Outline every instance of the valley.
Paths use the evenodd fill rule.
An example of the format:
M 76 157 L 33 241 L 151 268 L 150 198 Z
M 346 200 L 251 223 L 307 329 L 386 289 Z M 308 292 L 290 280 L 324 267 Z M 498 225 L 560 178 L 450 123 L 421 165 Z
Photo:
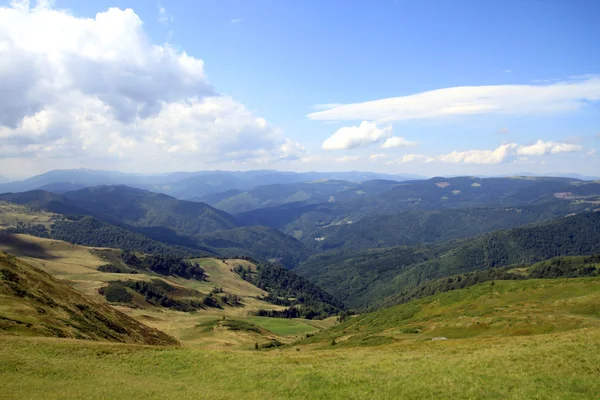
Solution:
M 194 398 L 198 391 L 216 398 L 313 398 L 465 398 L 596 398 L 600 391 L 595 378 L 596 353 L 585 350 L 600 343 L 600 199 L 600 186 L 596 182 L 559 178 L 480 178 L 465 177 L 402 182 L 385 180 L 355 182 L 328 180 L 269 185 L 204 195 L 208 203 L 186 200 L 123 185 L 89 186 L 57 193 L 41 190 L 0 194 L 0 245 L 2 268 L 0 291 L 0 356 L 8 361 L 1 366 L 0 382 L 9 394 L 31 397 L 62 398 L 66 385 L 72 397 L 101 398 L 129 395 L 153 398 Z M 93 372 L 102 389 L 84 378 Z M 555 368 L 542 361 L 549 358 L 561 363 Z

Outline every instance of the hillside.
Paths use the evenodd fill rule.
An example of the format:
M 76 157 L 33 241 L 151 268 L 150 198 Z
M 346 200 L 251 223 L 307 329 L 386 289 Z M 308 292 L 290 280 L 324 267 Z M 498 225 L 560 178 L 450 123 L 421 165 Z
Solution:
M 95 302 L 44 272 L 3 252 L 0 252 L 0 331 L 13 335 L 38 336 L 50 336 L 154 345 L 176 345 L 177 341 L 164 333 L 146 326 L 118 311 L 106 305 Z
M 8 398 L 32 398 L 61 399 L 67 397 L 99 399 L 127 396 L 151 398 L 197 398 L 199 392 L 205 397 L 225 399 L 249 398 L 300 399 L 312 398 L 341 399 L 368 398 L 379 399 L 466 398 L 529 399 L 596 399 L 600 393 L 600 383 L 596 377 L 600 356 L 594 349 L 600 344 L 600 329 L 598 325 L 599 284 L 597 278 L 547 281 L 499 282 L 422 300 L 418 306 L 405 305 L 373 314 L 366 314 L 348 319 L 341 325 L 275 351 L 253 350 L 229 350 L 186 347 L 160 349 L 89 342 L 71 342 L 0 336 L 0 385 Z
M 366 346 L 418 340 L 431 340 L 436 338 L 453 339 L 471 339 L 479 337 L 504 337 L 536 335 L 600 327 L 600 278 L 589 278 L 512 281 L 495 280 L 460 290 L 435 295 L 390 308 L 349 318 L 343 323 L 303 341 L 302 343 L 318 343 L 329 346 L 333 339 L 339 346 Z
M 204 198 L 212 201 L 213 206 L 233 214 L 243 213 L 257 209 L 280 206 L 284 204 L 293 203 L 313 204 L 324 203 L 330 203 L 358 196 L 378 194 L 390 189 L 400 182 L 394 181 L 379 180 L 362 182 L 355 182 L 327 179 L 313 181 L 294 183 L 266 185 L 259 186 L 248 191 L 232 193 L 228 192 L 218 195 L 209 195 Z
M 215 232 L 198 237 L 198 242 L 205 246 L 209 247 L 222 254 L 228 256 L 250 256 L 257 259 L 265 261 L 275 262 L 291 268 L 307 258 L 308 252 L 299 241 L 277 230 L 260 226 L 255 226 Z
M 308 305 L 313 309 L 323 310 L 319 303 L 332 302 L 331 298 L 309 282 L 304 285 L 291 287 L 294 281 L 306 281 L 279 267 L 272 267 L 289 278 L 285 281 L 261 280 L 269 283 L 266 291 L 245 280 L 234 269 L 243 268 L 249 276 L 257 271 L 255 264 L 247 260 L 206 258 L 180 259 L 173 255 L 164 256 L 138 253 L 134 254 L 115 249 L 85 247 L 56 240 L 25 235 L 4 235 L 0 241 L 0 249 L 16 256 L 20 259 L 62 280 L 94 301 L 108 303 L 120 311 L 147 325 L 167 333 L 187 345 L 216 348 L 231 347 L 249 347 L 255 343 L 267 344 L 274 340 L 288 342 L 298 335 L 316 331 L 334 323 L 333 318 L 322 320 L 309 320 L 297 318 L 268 318 L 256 314 L 260 312 L 285 311 L 293 303 L 294 307 L 303 309 Z M 213 322 L 224 319 L 239 321 L 236 327 Z M 296 296 L 293 301 L 284 296 L 292 294 Z M 240 323 L 245 327 L 240 330 L 236 328 Z M 321 314 L 308 316 L 323 318 Z M 253 324 L 255 328 L 243 324 Z
M 349 229 L 348 235 L 352 236 L 353 228 L 344 226 L 359 222 L 364 218 L 373 217 L 362 225 L 369 229 L 369 225 L 373 225 L 377 216 L 390 216 L 402 225 L 400 214 L 412 211 L 416 219 L 427 219 L 427 212 L 450 209 L 485 209 L 519 208 L 551 204 L 553 208 L 573 206 L 580 209 L 587 207 L 594 208 L 600 194 L 600 184 L 596 182 L 589 182 L 566 178 L 526 177 L 492 178 L 458 177 L 454 178 L 433 178 L 428 180 L 400 182 L 387 186 L 387 190 L 374 190 L 368 186 L 369 182 L 363 183 L 364 189 L 359 190 L 360 195 L 343 196 L 339 193 L 334 203 L 307 204 L 304 201 L 252 210 L 235 216 L 246 224 L 264 225 L 276 228 L 305 242 L 308 247 L 314 247 L 308 244 L 312 239 L 333 236 L 329 239 L 334 248 L 344 241 L 346 235 L 345 230 Z M 394 234 L 393 227 L 388 228 L 374 239 L 385 237 L 389 234 Z M 483 221 L 493 230 L 494 226 L 493 221 Z M 327 246 L 327 243 L 317 243 L 316 248 Z M 418 223 L 414 241 L 418 241 Z M 384 188 L 378 181 L 374 181 L 378 188 Z M 553 214 L 549 213 L 543 218 L 551 218 Z M 413 232 L 407 232 L 410 238 Z
M 569 255 L 585 255 L 600 252 L 600 212 L 585 212 L 572 216 L 563 218 L 540 224 L 491 233 L 478 238 L 438 245 L 406 247 L 394 247 L 383 249 L 371 249 L 359 251 L 334 251 L 313 256 L 298 266 L 294 271 L 308 278 L 333 295 L 342 299 L 348 307 L 369 307 L 385 297 L 402 292 L 430 280 L 472 271 L 513 264 L 535 262 L 558 256 Z
M 166 195 L 154 193 L 124 186 L 98 186 L 65 193 L 65 197 L 78 206 L 95 214 L 106 215 L 133 226 L 144 227 L 160 227 L 173 229 L 177 233 L 189 236 L 200 235 L 216 231 L 235 228 L 239 226 L 233 217 L 226 213 L 215 209 L 205 203 L 182 201 Z
M 304 237 L 302 241 L 307 248 L 317 251 L 324 251 L 337 248 L 360 249 L 441 242 L 478 236 L 494 231 L 507 229 L 538 222 L 542 222 L 596 207 L 588 203 L 558 200 L 539 205 L 516 207 L 439 209 L 428 211 L 411 211 L 389 215 L 370 215 L 356 221 L 342 221 L 325 226 Z
M 291 268 L 307 257 L 307 250 L 296 240 L 274 229 L 263 227 L 242 227 L 202 234 L 193 232 L 225 226 L 230 228 L 234 218 L 203 203 L 180 201 L 167 196 L 125 187 L 99 187 L 68 193 L 71 198 L 42 191 L 37 191 L 0 195 L 0 199 L 22 205 L 19 216 L 14 211 L 6 212 L 0 206 L 0 221 L 10 214 L 12 222 L 21 221 L 20 227 L 13 226 L 12 232 L 30 234 L 42 237 L 49 237 L 90 246 L 103 246 L 135 251 L 152 252 L 163 254 L 194 255 L 250 256 L 261 261 L 276 260 Z M 44 210 L 54 213 L 53 221 L 42 228 L 36 225 L 27 215 L 44 212 Z M 123 194 L 121 200 L 106 200 L 105 196 L 111 197 L 113 189 Z M 90 208 L 80 207 L 79 195 L 85 199 L 80 202 Z M 161 211 L 163 206 L 171 211 Z M 151 215 L 160 215 L 154 220 Z

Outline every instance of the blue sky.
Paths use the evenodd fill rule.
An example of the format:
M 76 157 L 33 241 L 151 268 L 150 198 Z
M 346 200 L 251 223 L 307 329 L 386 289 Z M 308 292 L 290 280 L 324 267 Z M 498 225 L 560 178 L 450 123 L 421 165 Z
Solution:
M 102 69 L 113 71 L 117 78 L 129 74 L 148 74 L 174 90 L 168 94 L 144 92 L 142 98 L 130 87 L 90 90 L 90 76 L 71 81 L 60 93 L 73 92 L 73 98 L 84 95 L 87 100 L 99 99 L 110 109 L 107 115 L 92 106 L 81 108 L 82 101 L 69 100 L 40 106 L 7 119 L 5 133 L 11 144 L 0 149 L 0 174 L 9 175 L 16 169 L 30 173 L 58 167 L 88 167 L 143 171 L 168 170 L 277 168 L 287 170 L 366 170 L 431 175 L 454 174 L 492 174 L 572 172 L 598 176 L 599 162 L 594 150 L 600 146 L 600 53 L 598 49 L 600 2 L 579 0 L 477 1 L 216 1 L 55 1 L 53 6 L 32 3 L 26 11 L 21 7 L 24 24 L 43 19 L 51 26 L 61 14 L 68 15 L 74 36 L 102 38 L 111 23 L 118 25 L 125 36 L 132 35 L 132 43 L 103 41 Z M 99 125 L 88 135 L 33 134 L 18 124 L 44 109 L 103 120 L 113 115 L 128 115 Z M 172 107 L 193 98 L 209 100 L 215 117 L 236 122 L 226 126 L 193 125 L 196 117 L 184 123 L 174 123 L 176 111 L 190 116 L 190 110 Z M 154 51 L 144 42 L 172 50 L 171 58 L 149 61 L 140 67 L 139 60 L 120 62 L 132 54 Z M 85 43 L 76 48 L 57 44 L 57 54 L 81 57 L 80 65 L 97 65 L 98 55 L 87 56 Z M 111 8 L 131 9 L 142 25 L 122 13 L 106 14 L 107 24 L 100 24 L 98 15 Z M 202 62 L 202 78 L 187 69 L 182 54 Z M 56 66 L 56 58 L 36 49 L 58 71 L 79 71 L 72 63 Z M 14 47 L 32 52 L 25 40 L 14 39 Z M 111 47 L 118 46 L 123 53 L 105 61 Z M 96 21 L 95 28 L 80 28 L 77 21 Z M 0 70 L 0 83 L 11 79 Z M 134 115 L 118 107 L 135 107 Z M 74 131 L 75 122 L 60 121 Z M 184 68 L 183 78 L 172 77 Z M 164 130 L 159 138 L 153 128 Z M 39 37 L 49 36 L 40 28 Z M 55 122 L 47 122 L 49 133 Z

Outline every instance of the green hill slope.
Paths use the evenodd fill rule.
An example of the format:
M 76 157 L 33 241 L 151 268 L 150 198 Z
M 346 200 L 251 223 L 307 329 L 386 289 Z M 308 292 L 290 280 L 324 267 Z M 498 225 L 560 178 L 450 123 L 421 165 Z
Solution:
M 80 207 L 97 214 L 107 215 L 130 225 L 144 227 L 164 227 L 172 229 L 181 234 L 192 236 L 238 227 L 237 223 L 233 217 L 204 203 L 178 200 L 167 195 L 150 192 L 125 186 L 98 186 L 65 193 L 64 196 Z
M 495 232 L 475 239 L 439 245 L 406 247 L 395 247 L 384 249 L 371 249 L 360 251 L 336 251 L 317 255 L 300 264 L 294 271 L 308 278 L 333 295 L 344 300 L 347 306 L 362 308 L 372 306 L 385 297 L 407 290 L 434 279 L 468 272 L 513 264 L 535 262 L 558 256 L 594 254 L 600 252 L 600 212 L 585 212 L 576 215 L 547 222 L 509 230 Z
M 49 336 L 153 345 L 176 345 L 177 341 L 164 333 L 146 326 L 107 305 L 94 302 L 82 294 L 42 271 L 0 251 L 0 332 L 13 335 L 40 336 Z
M 319 343 L 330 345 L 333 339 L 340 346 L 352 346 L 375 345 L 404 341 L 441 339 L 461 339 L 477 337 L 498 337 L 545 334 L 591 327 L 600 328 L 600 277 L 564 279 L 511 281 L 496 281 L 484 283 L 464 289 L 443 293 L 348 319 L 343 323 L 303 341 L 303 343 Z

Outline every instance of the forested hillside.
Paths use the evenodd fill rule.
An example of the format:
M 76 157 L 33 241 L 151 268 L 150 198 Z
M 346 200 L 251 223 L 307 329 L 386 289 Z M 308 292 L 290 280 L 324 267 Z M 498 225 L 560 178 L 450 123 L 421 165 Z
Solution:
M 388 296 L 405 291 L 431 280 L 467 272 L 514 264 L 535 262 L 558 256 L 569 255 L 586 255 L 600 252 L 600 212 L 585 212 L 573 216 L 565 217 L 545 223 L 491 233 L 475 239 L 438 245 L 406 247 L 394 247 L 386 249 L 370 249 L 362 251 L 335 251 L 314 256 L 298 266 L 294 271 L 308 278 L 335 296 L 339 296 L 350 307 L 369 307 Z

